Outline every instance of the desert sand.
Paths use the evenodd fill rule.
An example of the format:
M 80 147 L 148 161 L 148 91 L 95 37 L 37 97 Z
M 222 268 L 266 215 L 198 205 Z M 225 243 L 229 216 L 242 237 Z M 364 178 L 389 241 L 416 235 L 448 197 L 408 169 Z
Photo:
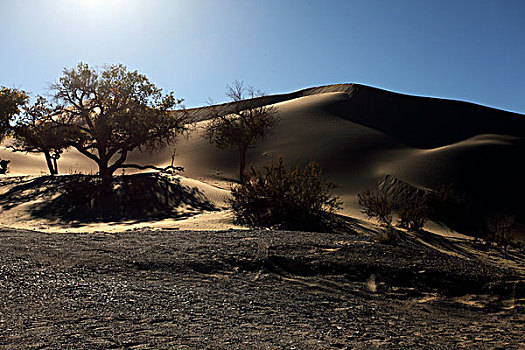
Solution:
M 339 186 L 335 191 L 345 203 L 341 214 L 361 218 L 356 202 L 356 193 L 366 188 L 374 188 L 387 174 L 417 188 L 435 189 L 444 184 L 453 184 L 485 207 L 512 206 L 522 213 L 525 190 L 521 180 L 519 160 L 524 150 L 525 118 L 521 115 L 464 102 L 403 95 L 354 84 L 342 84 L 308 89 L 289 94 L 268 96 L 243 102 L 240 106 L 274 103 L 281 121 L 270 136 L 249 150 L 248 162 L 258 167 L 282 155 L 288 165 L 303 164 L 313 159 L 320 163 L 329 179 Z M 202 136 L 207 116 L 207 107 L 187 110 L 199 121 L 187 138 L 180 138 L 176 144 L 154 154 L 135 152 L 129 157 L 129 162 L 166 166 L 171 163 L 171 157 L 175 152 L 175 164 L 186 168 L 180 177 L 211 196 L 221 207 L 229 187 L 235 180 L 238 172 L 238 156 L 235 150 L 223 151 L 209 144 Z M 9 176 L 24 175 L 41 175 L 47 172 L 42 155 L 13 153 L 0 147 L 0 158 L 11 160 Z M 72 149 L 65 152 L 59 161 L 59 168 L 62 174 L 96 174 L 96 164 Z M 2 216 L 11 227 L 14 223 L 9 212 L 3 211 Z M 240 108 L 235 104 L 223 104 L 217 108 Z M 27 228 L 27 220 L 21 220 L 16 227 Z M 187 230 L 192 227 L 180 222 Z M 230 228 L 222 224 L 218 229 Z
M 310 348 L 517 348 L 525 345 L 523 319 L 525 265 L 523 252 L 513 248 L 505 255 L 500 248 L 478 244 L 473 238 L 429 222 L 424 236 L 406 233 L 405 242 L 395 248 L 374 241 L 383 228 L 364 218 L 357 205 L 357 193 L 384 183 L 431 191 L 445 184 L 453 184 L 482 207 L 497 209 L 506 206 L 522 213 L 525 190 L 519 169 L 524 150 L 525 116 L 464 102 L 403 95 L 351 83 L 306 89 L 289 94 L 267 96 L 241 103 L 245 105 L 274 105 L 281 122 L 269 136 L 249 151 L 248 162 L 258 167 L 282 155 L 288 165 L 303 164 L 311 160 L 319 162 L 330 180 L 339 185 L 335 192 L 342 199 L 344 208 L 338 213 L 349 222 L 347 233 L 318 234 L 256 230 L 236 225 L 226 203 L 238 172 L 237 152 L 218 150 L 201 137 L 207 122 L 207 107 L 188 110 L 197 122 L 188 137 L 158 153 L 133 152 L 129 162 L 167 167 L 172 161 L 186 170 L 169 178 L 200 200 L 180 202 L 169 215 L 96 222 L 46 215 L 46 206 L 62 194 L 63 184 L 79 174 L 96 175 L 96 164 L 73 150 L 66 151 L 59 160 L 59 177 L 42 177 L 47 171 L 42 155 L 13 153 L 4 147 L 0 148 L 0 158 L 11 160 L 9 174 L 0 179 L 0 221 L 3 243 L 0 264 L 9 283 L 4 284 L 0 324 L 0 345 L 15 348 L 61 345 L 82 348 L 163 348 L 178 347 L 249 348 L 285 347 Z M 24 282 L 30 290 L 29 309 L 23 304 Z M 6 315 L 8 313 L 31 313 L 30 319 Z M 236 103 L 217 106 L 224 110 L 240 108 Z M 72 293 L 88 304 L 78 303 L 66 294 Z M 167 293 L 156 303 L 153 293 Z M 46 293 L 56 296 L 55 300 L 44 298 Z M 61 334 L 60 323 L 70 332 Z M 60 313 L 54 309 L 60 297 Z M 191 323 L 197 328 L 180 328 Z

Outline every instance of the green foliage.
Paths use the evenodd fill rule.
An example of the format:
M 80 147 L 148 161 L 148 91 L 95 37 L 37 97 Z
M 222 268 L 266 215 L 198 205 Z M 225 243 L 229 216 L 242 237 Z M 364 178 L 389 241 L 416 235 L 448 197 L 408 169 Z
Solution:
M 27 104 L 29 98 L 26 92 L 16 89 L 12 89 L 4 87 L 0 87 L 0 141 L 3 139 L 10 128 L 10 122 L 21 112 L 21 108 Z
M 158 149 L 174 141 L 176 137 L 187 130 L 188 117 L 186 113 L 171 113 L 183 100 L 176 100 L 172 93 L 165 94 L 144 76 L 136 71 L 129 72 L 122 64 L 108 66 L 100 71 L 80 62 L 74 69 L 64 69 L 63 75 L 56 84 L 52 85 L 55 98 L 63 104 L 61 112 L 55 115 L 54 122 L 68 128 L 67 143 L 97 163 L 101 176 L 110 176 L 123 165 L 129 153 L 135 149 Z
M 254 145 L 257 141 L 266 137 L 274 126 L 278 123 L 277 112 L 275 108 L 270 106 L 250 107 L 246 104 L 240 102 L 245 98 L 254 98 L 263 94 L 260 92 L 256 92 L 252 87 L 246 88 L 242 82 L 236 81 L 233 86 L 228 86 L 227 95 L 240 106 L 238 111 L 224 115 L 217 112 L 212 108 L 212 117 L 206 129 L 204 137 L 217 147 L 221 149 L 235 148 L 239 150 L 240 164 L 239 174 L 241 182 L 243 182 L 245 173 L 246 163 L 246 155 L 248 148 Z
M 22 152 L 43 153 L 45 157 L 51 175 L 58 174 L 57 161 L 64 149 L 68 147 L 67 138 L 69 128 L 54 122 L 52 116 L 56 111 L 48 102 L 44 97 L 39 96 L 34 104 L 25 108 L 24 111 L 13 127 L 15 138 L 9 147 L 14 151 Z
M 268 108 L 259 107 L 256 109 L 252 109 L 218 117 L 210 121 L 209 125 L 206 131 L 206 137 L 215 145 L 219 148 L 224 149 L 241 147 L 242 148 L 247 148 L 258 140 L 264 138 L 276 123 Z
M 363 192 L 358 193 L 358 204 L 362 207 L 361 211 L 369 218 L 375 218 L 381 223 L 388 227 L 392 227 L 392 206 L 386 193 L 382 191 L 374 193 L 368 189 Z
M 251 168 L 245 182 L 232 189 L 232 198 L 230 203 L 237 221 L 243 224 L 256 227 L 277 227 L 285 229 L 304 230 L 326 230 L 329 223 L 331 214 L 340 209 L 342 204 L 337 197 L 330 194 L 335 185 L 324 178 L 321 169 L 317 163 L 312 162 L 302 168 L 298 167 L 288 170 L 284 167 L 282 157 L 276 162 L 272 162 L 261 171 Z

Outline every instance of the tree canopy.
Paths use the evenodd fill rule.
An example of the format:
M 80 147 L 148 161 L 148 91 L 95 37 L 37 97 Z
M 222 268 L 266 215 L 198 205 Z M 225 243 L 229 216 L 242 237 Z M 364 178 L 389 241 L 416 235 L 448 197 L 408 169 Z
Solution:
M 99 168 L 99 174 L 103 177 L 110 177 L 117 169 L 133 166 L 125 163 L 129 153 L 135 149 L 148 150 L 159 149 L 170 143 L 174 142 L 177 136 L 187 131 L 188 118 L 186 113 L 171 113 L 184 100 L 175 98 L 173 93 L 163 94 L 162 90 L 149 81 L 146 76 L 135 71 L 129 71 L 121 64 L 108 66 L 102 69 L 93 68 L 84 63 L 79 63 L 75 68 L 64 69 L 62 77 L 50 87 L 61 108 L 59 112 L 53 114 L 52 119 L 55 124 L 67 128 L 67 132 L 63 133 L 66 142 L 87 157 L 96 162 Z
M 8 88 L 4 87 L 0 87 L 0 142 L 6 134 L 10 128 L 10 122 L 21 112 L 21 108 L 27 104 L 29 98 L 26 92 L 21 90 Z
M 58 167 L 57 162 L 64 149 L 68 147 L 67 136 L 69 128 L 52 121 L 51 117 L 57 110 L 51 106 L 45 98 L 39 96 L 34 104 L 25 107 L 23 111 L 12 128 L 14 132 L 15 137 L 12 143 L 9 147 L 14 151 L 22 152 L 43 153 L 45 157 L 47 165 L 51 175 L 58 174 Z
M 213 144 L 222 149 L 235 148 L 239 151 L 240 163 L 239 175 L 241 183 L 244 181 L 246 169 L 246 155 L 249 148 L 254 145 L 257 141 L 266 137 L 279 120 L 276 114 L 277 112 L 274 106 L 267 106 L 251 107 L 249 103 L 240 103 L 245 100 L 259 97 L 265 95 L 261 92 L 256 90 L 252 87 L 245 87 L 243 81 L 235 81 L 233 85 L 228 85 L 226 95 L 230 97 L 234 102 L 238 102 L 238 111 L 226 114 L 217 113 L 212 107 L 213 114 L 206 129 L 204 136 Z

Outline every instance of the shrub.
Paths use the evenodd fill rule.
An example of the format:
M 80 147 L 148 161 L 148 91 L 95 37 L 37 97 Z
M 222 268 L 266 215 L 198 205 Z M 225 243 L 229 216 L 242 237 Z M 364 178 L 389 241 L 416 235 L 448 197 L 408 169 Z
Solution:
M 337 197 L 330 194 L 335 185 L 323 177 L 321 168 L 317 163 L 311 162 L 303 168 L 297 167 L 291 170 L 286 170 L 281 156 L 277 162 L 272 162 L 259 171 L 251 167 L 245 182 L 232 188 L 232 198 L 230 202 L 237 222 L 255 227 L 276 227 L 286 229 L 322 231 L 328 229 L 330 225 L 332 214 L 343 206 Z
M 386 193 L 382 191 L 374 193 L 368 189 L 363 192 L 358 193 L 358 202 L 362 209 L 361 211 L 369 218 L 375 218 L 381 223 L 388 227 L 392 227 L 392 206 L 390 202 Z
M 505 248 L 506 250 L 513 237 L 513 232 L 515 221 L 514 217 L 505 212 L 500 212 L 491 216 L 487 220 L 487 227 L 489 232 L 491 236 L 486 238 L 491 239 Z
M 452 185 L 442 185 L 437 191 L 429 193 L 427 197 L 427 202 L 429 210 L 429 217 L 436 222 L 443 226 L 447 226 L 452 229 L 460 231 L 472 231 L 472 217 L 474 217 L 475 222 L 479 221 L 476 215 L 472 215 L 468 202 L 465 196 L 455 191 Z
M 385 231 L 384 233 L 378 235 L 376 240 L 380 243 L 389 244 L 393 244 L 398 242 L 400 238 L 398 232 L 394 227 L 388 226 Z
M 405 200 L 403 204 L 399 209 L 398 213 L 400 221 L 399 222 L 399 226 L 403 228 L 411 230 L 417 232 L 422 232 L 424 225 L 428 218 L 428 208 L 427 201 L 425 196 L 415 196 L 417 197 Z

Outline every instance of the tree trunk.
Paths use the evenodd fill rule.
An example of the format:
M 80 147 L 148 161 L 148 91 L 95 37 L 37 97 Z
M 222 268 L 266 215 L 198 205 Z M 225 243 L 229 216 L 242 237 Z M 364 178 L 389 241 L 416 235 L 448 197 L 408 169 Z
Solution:
M 245 181 L 246 173 L 246 158 L 247 148 L 241 147 L 239 148 L 240 158 L 240 163 L 239 176 L 240 182 L 242 185 Z
M 55 166 L 54 166 L 52 157 L 48 151 L 44 151 L 44 153 L 48 169 L 51 175 L 55 175 L 58 173 L 56 167 L 56 159 L 55 162 Z
M 112 173 L 109 169 L 108 164 L 108 160 L 103 157 L 102 156 L 98 163 L 99 169 L 99 174 L 101 181 L 100 191 L 98 194 L 98 198 L 96 207 L 100 212 L 101 217 L 106 219 L 111 217 L 113 213 L 113 192 L 112 177 Z
M 57 158 L 53 157 L 53 162 L 55 174 L 58 175 L 58 171 Z

